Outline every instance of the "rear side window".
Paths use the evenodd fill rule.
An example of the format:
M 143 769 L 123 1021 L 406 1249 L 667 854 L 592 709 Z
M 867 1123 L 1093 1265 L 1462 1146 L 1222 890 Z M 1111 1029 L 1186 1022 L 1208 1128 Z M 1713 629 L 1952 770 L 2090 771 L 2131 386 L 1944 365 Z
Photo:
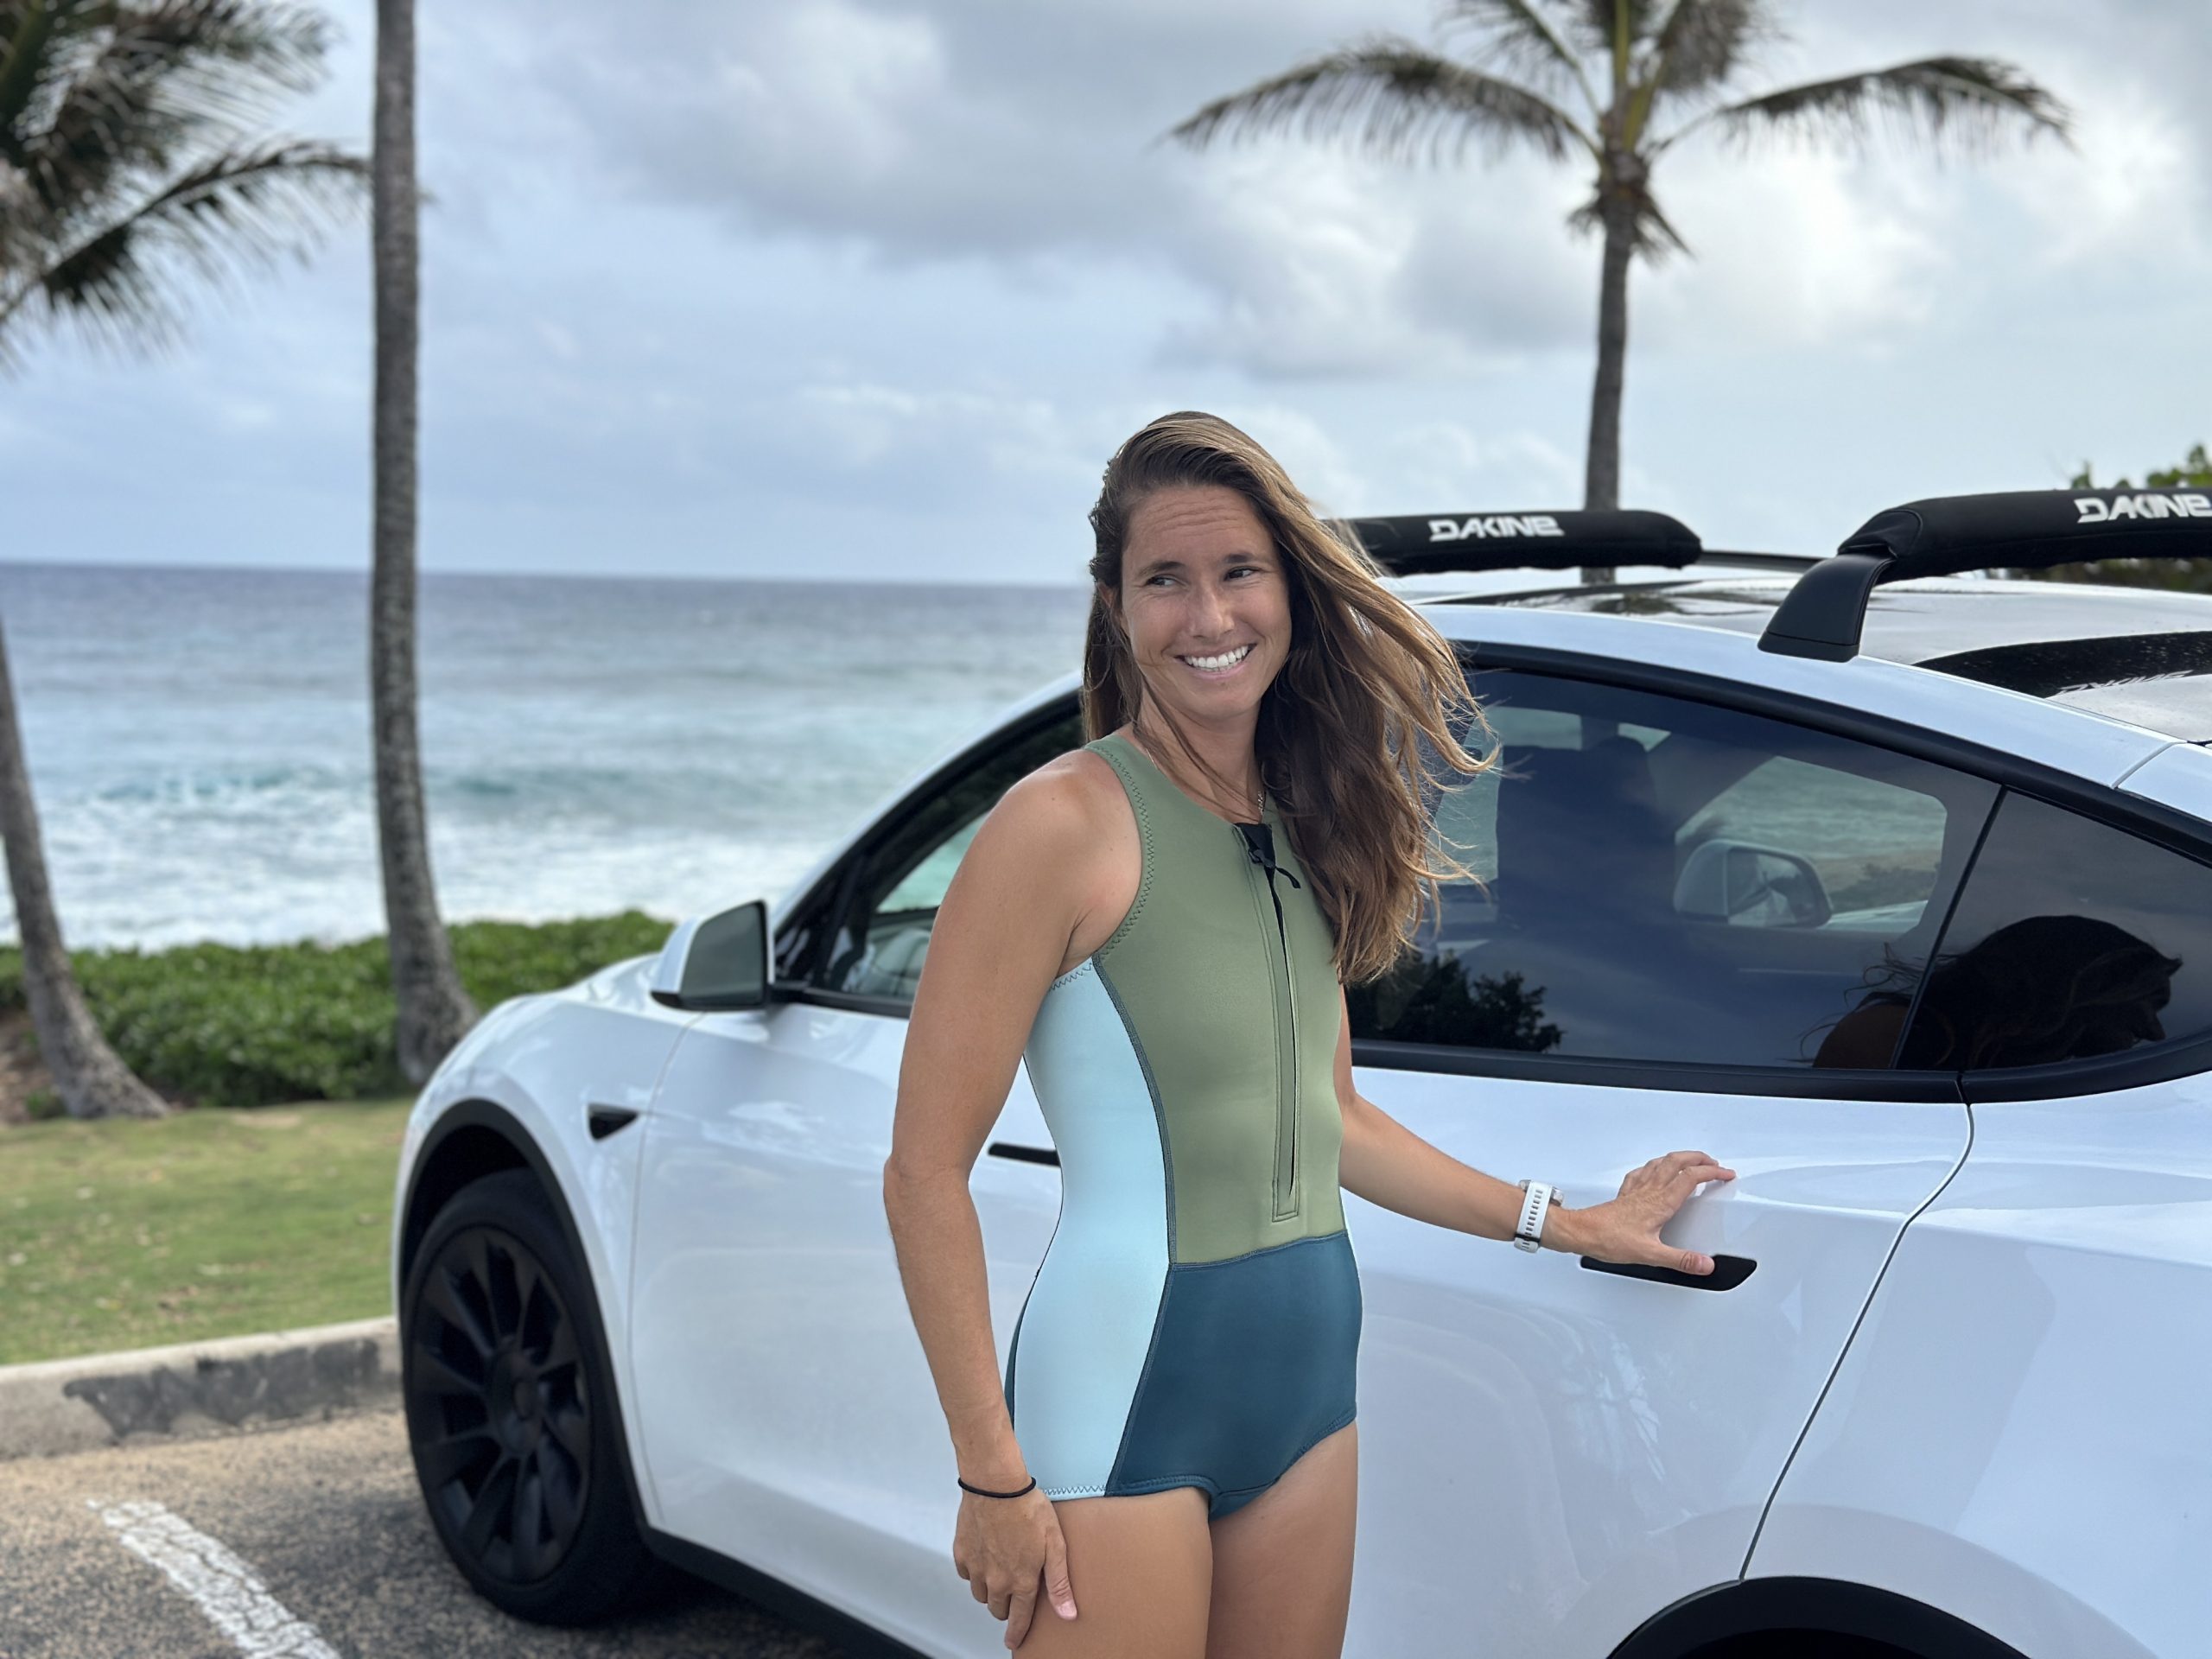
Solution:
M 2110 1055 L 2212 1033 L 2212 867 L 2049 804 L 2008 791 L 2004 798 L 1923 985 L 1904 974 L 1893 989 L 1919 992 L 1901 1064 L 1966 1071 L 2028 1066 Z
M 1353 1032 L 1358 1037 L 1472 1050 L 1720 1066 L 1884 1070 L 1892 1065 L 1909 998 L 1849 1017 L 1889 963 L 1925 962 L 1998 792 L 1993 785 L 1916 759 L 1781 721 L 1669 696 L 1527 671 L 1487 670 L 1471 679 L 1501 747 L 1500 764 L 1438 803 L 1434 826 L 1480 880 L 1445 887 L 1440 918 L 1425 917 L 1414 946 L 1381 981 L 1346 988 Z

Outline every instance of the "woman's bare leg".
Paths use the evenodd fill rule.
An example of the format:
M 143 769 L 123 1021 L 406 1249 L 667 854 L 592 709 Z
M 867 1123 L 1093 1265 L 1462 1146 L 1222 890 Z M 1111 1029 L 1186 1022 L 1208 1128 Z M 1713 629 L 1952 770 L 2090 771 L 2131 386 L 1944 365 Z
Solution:
M 1207 1518 L 1209 1495 L 1200 1487 L 1179 1487 L 1153 1494 L 1059 1500 L 1054 1505 L 1064 1536 L 1077 1618 L 1064 1619 L 1040 1590 L 1027 1636 L 1014 1652 L 1031 1659 L 1205 1659 L 1212 1562 Z
M 1205 1659 L 1339 1659 L 1346 1628 L 1352 1570 L 1357 1497 L 1357 1446 L 1356 1421 L 1310 1447 L 1274 1485 L 1236 1511 L 1212 1523 L 1213 1580 Z

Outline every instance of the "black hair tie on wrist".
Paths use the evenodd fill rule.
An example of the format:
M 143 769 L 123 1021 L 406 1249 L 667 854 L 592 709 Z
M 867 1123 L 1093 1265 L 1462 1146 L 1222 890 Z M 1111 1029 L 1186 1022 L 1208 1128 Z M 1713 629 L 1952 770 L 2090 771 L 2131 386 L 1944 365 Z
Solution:
M 969 1484 L 964 1479 L 956 1477 L 957 1482 L 963 1491 L 980 1496 L 998 1498 L 1011 1498 L 1025 1495 L 1037 1485 L 1036 1478 L 1033 1475 L 1027 1484 L 1015 1491 L 1007 1492 L 995 1492 Z

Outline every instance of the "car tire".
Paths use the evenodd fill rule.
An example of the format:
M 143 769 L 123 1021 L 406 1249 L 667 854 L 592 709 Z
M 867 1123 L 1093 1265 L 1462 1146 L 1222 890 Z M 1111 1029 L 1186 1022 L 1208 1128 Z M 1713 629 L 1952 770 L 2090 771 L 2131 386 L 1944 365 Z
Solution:
M 1883 1641 L 1810 1630 L 1774 1632 L 1736 1637 L 1697 1649 L 1690 1659 L 1918 1659 L 1916 1653 Z
M 399 1324 L 402 1389 L 410 1452 L 432 1526 L 458 1567 L 479 1593 L 509 1614 L 544 1624 L 594 1623 L 635 1602 L 664 1576 L 644 1541 L 630 1496 L 606 1351 L 584 1274 L 535 1175 L 514 1168 L 463 1187 L 433 1217 L 416 1250 L 403 1290 Z

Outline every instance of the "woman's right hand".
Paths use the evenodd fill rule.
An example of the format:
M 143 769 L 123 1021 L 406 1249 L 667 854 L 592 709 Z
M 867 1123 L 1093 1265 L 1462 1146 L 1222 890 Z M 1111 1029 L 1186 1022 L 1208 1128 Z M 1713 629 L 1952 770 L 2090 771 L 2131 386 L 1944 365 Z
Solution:
M 963 1492 L 957 1523 L 953 1554 L 956 1567 L 977 1601 L 987 1602 L 994 1617 L 1007 1621 L 1006 1646 L 1017 1649 L 1027 1634 L 1041 1583 L 1059 1617 L 1071 1619 L 1077 1616 L 1064 1539 L 1052 1503 L 1039 1487 L 1017 1498 L 994 1498 Z
M 1715 1270 L 1714 1258 L 1704 1253 L 1667 1244 L 1660 1231 L 1702 1184 L 1732 1180 L 1737 1173 L 1702 1151 L 1683 1150 L 1655 1158 L 1627 1174 L 1615 1198 L 1574 1211 L 1569 1229 L 1563 1229 L 1560 1246 L 1604 1262 L 1661 1267 L 1695 1275 L 1709 1275 Z

